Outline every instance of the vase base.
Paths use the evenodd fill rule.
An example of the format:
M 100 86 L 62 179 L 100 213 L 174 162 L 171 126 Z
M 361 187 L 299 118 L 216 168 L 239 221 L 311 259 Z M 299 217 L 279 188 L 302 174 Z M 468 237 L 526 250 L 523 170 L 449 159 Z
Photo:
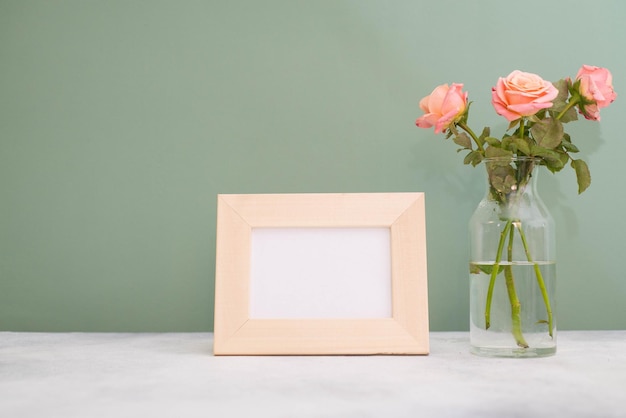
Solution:
M 556 346 L 550 347 L 535 348 L 501 347 L 481 347 L 471 346 L 470 352 L 475 355 L 485 357 L 521 358 L 535 358 L 552 356 L 556 354 Z

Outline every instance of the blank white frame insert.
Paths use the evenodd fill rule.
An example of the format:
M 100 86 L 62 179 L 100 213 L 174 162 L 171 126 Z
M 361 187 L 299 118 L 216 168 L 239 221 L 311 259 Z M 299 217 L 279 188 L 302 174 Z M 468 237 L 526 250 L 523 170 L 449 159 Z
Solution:
M 392 318 L 391 297 L 390 233 L 389 228 L 253 228 L 251 234 L 250 313 L 250 318 L 260 319 L 297 318 L 307 319 L 336 318 Z

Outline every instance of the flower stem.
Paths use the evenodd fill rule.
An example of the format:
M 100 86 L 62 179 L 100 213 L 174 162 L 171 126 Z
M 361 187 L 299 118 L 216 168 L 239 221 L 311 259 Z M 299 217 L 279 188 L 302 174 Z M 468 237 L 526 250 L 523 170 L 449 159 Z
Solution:
M 510 228 L 509 241 L 507 248 L 508 259 L 509 263 L 504 267 L 505 281 L 511 307 L 512 333 L 518 346 L 524 348 L 528 348 L 528 344 L 525 339 L 522 333 L 521 320 L 521 305 L 515 289 L 515 283 L 512 268 L 513 242 L 515 228 Z
M 458 122 L 456 125 L 460 127 L 470 135 L 476 144 L 480 152 L 484 151 L 484 149 L 478 138 L 478 137 L 472 130 L 472 129 L 463 122 Z
M 521 224 L 517 224 L 514 226 L 518 229 L 523 244 L 524 250 L 526 254 L 527 260 L 534 265 L 534 269 L 537 280 L 547 312 L 549 333 L 550 337 L 553 337 L 553 315 L 548 293 L 545 284 L 542 274 L 539 267 L 538 263 L 534 262 L 530 253 L 529 247 L 524 233 L 522 229 Z
M 496 278 L 499 271 L 500 263 L 502 258 L 502 254 L 506 237 L 510 230 L 512 224 L 512 220 L 508 220 L 505 226 L 500 235 L 496 257 L 494 264 L 492 268 L 490 280 L 487 294 L 486 298 L 485 315 L 485 329 L 489 329 L 490 325 L 490 316 L 493 293 Z
M 526 342 L 521 330 L 521 304 L 516 293 L 514 279 L 512 271 L 512 266 L 509 264 L 504 267 L 505 278 L 507 290 L 511 306 L 512 333 L 518 346 L 524 348 L 528 348 L 528 343 Z
M 557 120 L 561 119 L 566 112 L 580 102 L 580 97 L 576 96 L 574 96 L 567 105 L 556 117 Z

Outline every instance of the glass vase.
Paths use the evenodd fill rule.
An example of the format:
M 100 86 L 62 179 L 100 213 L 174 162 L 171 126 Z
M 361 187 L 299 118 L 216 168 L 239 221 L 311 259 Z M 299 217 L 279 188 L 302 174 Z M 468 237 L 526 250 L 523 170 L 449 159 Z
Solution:
M 470 244 L 470 336 L 471 352 L 477 355 L 495 357 L 536 357 L 556 354 L 556 294 L 555 230 L 553 218 L 537 193 L 537 173 L 542 161 L 528 157 L 505 157 L 484 159 L 487 175 L 487 192 L 472 216 L 469 224 Z

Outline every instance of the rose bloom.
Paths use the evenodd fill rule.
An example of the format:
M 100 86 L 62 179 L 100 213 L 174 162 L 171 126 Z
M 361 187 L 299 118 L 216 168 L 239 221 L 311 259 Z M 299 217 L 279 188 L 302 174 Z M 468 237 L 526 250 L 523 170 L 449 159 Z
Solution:
M 613 89 L 612 82 L 612 75 L 608 69 L 589 65 L 583 65 L 576 77 L 576 81 L 580 80 L 579 91 L 583 98 L 592 103 L 585 104 L 581 104 L 579 108 L 580 113 L 587 119 L 600 121 L 599 109 L 606 107 L 615 100 L 617 96 Z
M 544 80 L 536 74 L 528 73 L 515 70 L 505 78 L 499 78 L 496 86 L 492 88 L 492 103 L 497 113 L 505 118 L 509 121 L 513 121 L 522 117 L 534 115 L 539 111 L 543 109 L 549 108 L 554 104 L 551 102 L 558 94 L 558 90 L 554 87 L 552 83 Z
M 462 92 L 463 84 L 458 84 L 454 83 L 450 86 L 444 84 L 435 88 L 430 95 L 425 97 L 420 101 L 419 105 L 425 114 L 416 120 L 416 125 L 421 128 L 429 128 L 435 125 L 435 133 L 440 133 L 444 131 L 464 113 L 467 106 L 467 92 Z

